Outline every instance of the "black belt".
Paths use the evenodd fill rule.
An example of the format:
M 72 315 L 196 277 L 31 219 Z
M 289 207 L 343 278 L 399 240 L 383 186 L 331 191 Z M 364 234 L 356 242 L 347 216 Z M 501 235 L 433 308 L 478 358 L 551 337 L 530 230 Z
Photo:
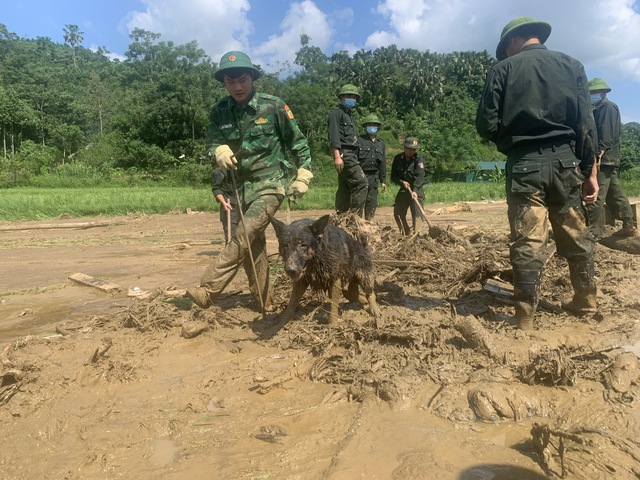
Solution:
M 508 155 L 518 154 L 519 155 L 536 152 L 536 151 L 541 154 L 544 150 L 550 150 L 554 152 L 559 148 L 570 145 L 570 140 L 564 139 L 559 140 L 551 141 L 539 143 L 530 143 L 514 149 L 510 151 Z

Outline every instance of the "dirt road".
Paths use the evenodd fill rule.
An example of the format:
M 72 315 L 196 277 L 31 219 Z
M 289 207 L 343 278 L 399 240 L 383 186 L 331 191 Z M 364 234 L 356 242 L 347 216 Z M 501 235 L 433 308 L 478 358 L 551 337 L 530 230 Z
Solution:
M 511 311 L 508 290 L 485 290 L 487 283 L 508 289 L 510 280 L 505 203 L 486 203 L 427 206 L 432 229 L 409 239 L 399 237 L 392 228 L 391 209 L 381 209 L 368 237 L 379 270 L 377 292 L 385 322 L 377 326 L 357 304 L 342 304 L 342 323 L 324 325 L 320 295 L 304 297 L 298 318 L 279 331 L 272 330 L 274 315 L 263 319 L 252 304 L 244 275 L 241 271 L 216 307 L 203 312 L 181 296 L 181 290 L 197 283 L 203 270 L 223 245 L 218 215 L 209 213 L 0 223 L 0 363 L 0 479 L 99 479 L 132 478 L 167 479 L 527 479 L 566 478 L 640 479 L 640 417 L 638 377 L 640 288 L 639 256 L 598 245 L 596 253 L 599 287 L 599 314 L 579 319 L 553 309 L 570 290 L 566 262 L 552 254 L 546 267 L 541 293 L 548 305 L 538 314 L 537 329 L 531 336 L 515 329 L 507 319 Z M 122 290 L 109 293 L 68 280 L 77 272 L 118 285 Z M 291 288 L 274 259 L 275 299 L 279 311 L 285 306 Z M 293 212 L 292 219 L 319 216 L 322 212 Z M 277 253 L 275 235 L 268 229 L 269 252 Z M 109 226 L 73 227 L 89 222 Z

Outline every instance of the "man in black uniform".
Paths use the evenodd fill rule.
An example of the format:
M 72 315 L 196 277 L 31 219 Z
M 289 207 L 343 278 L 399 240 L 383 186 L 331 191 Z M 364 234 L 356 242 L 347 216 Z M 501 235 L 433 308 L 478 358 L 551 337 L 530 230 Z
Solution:
M 377 138 L 378 131 L 381 126 L 381 122 L 376 114 L 369 114 L 362 123 L 367 133 L 359 136 L 359 162 L 368 182 L 367 195 L 364 210 L 366 220 L 373 220 L 377 207 L 378 183 L 382 192 L 386 192 L 386 147 L 384 141 Z
M 533 329 L 541 271 L 544 264 L 548 238 L 547 217 L 552 226 L 558 254 L 567 259 L 574 293 L 572 299 L 563 303 L 563 308 L 579 315 L 596 312 L 596 286 L 593 257 L 594 239 L 587 225 L 582 201 L 588 204 L 597 200 L 598 186 L 594 165 L 596 154 L 595 126 L 589 102 L 588 82 L 582 64 L 566 54 L 549 50 L 543 45 L 551 33 L 551 25 L 526 17 L 519 17 L 508 23 L 503 30 L 496 51 L 498 62 L 488 72 L 476 119 L 477 132 L 484 138 L 494 142 L 499 150 L 507 155 L 506 178 L 506 191 L 511 234 L 510 258 L 513 269 L 515 319 L 520 330 Z
M 411 231 L 415 232 L 418 214 L 418 210 L 417 201 L 421 207 L 424 201 L 425 167 L 423 157 L 416 154 L 420 144 L 416 137 L 407 137 L 403 144 L 404 151 L 394 157 L 391 172 L 391 181 L 400 186 L 394 205 L 394 218 L 402 235 L 409 235 Z M 407 210 L 410 209 L 412 220 L 412 229 L 409 226 L 406 218 Z
M 638 234 L 629 200 L 622 189 L 618 175 L 621 158 L 620 145 L 620 136 L 622 127 L 621 118 L 618 106 L 605 96 L 611 89 L 602 78 L 595 78 L 589 81 L 589 87 L 598 137 L 598 153 L 599 167 L 598 176 L 599 192 L 597 201 L 587 208 L 590 226 L 597 237 L 604 232 L 605 216 L 605 208 L 611 209 L 614 215 L 622 220 L 622 228 L 615 234 L 623 236 L 633 236 Z
M 349 211 L 362 215 L 366 200 L 368 184 L 358 160 L 358 137 L 356 127 L 351 114 L 351 110 L 356 104 L 360 96 L 356 86 L 349 84 L 345 84 L 338 94 L 340 105 L 331 111 L 328 118 L 328 132 L 329 142 L 334 160 L 334 164 L 338 174 L 338 189 L 336 193 L 335 205 L 337 213 L 343 213 Z

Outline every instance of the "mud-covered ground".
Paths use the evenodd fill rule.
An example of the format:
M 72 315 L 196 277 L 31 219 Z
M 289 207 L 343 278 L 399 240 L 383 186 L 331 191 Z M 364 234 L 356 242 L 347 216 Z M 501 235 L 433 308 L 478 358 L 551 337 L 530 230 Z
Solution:
M 182 296 L 186 287 L 194 285 L 223 242 L 217 213 L 205 213 L 0 223 L 0 479 L 460 479 L 640 479 L 640 397 L 638 359 L 640 352 L 640 240 L 607 239 L 595 249 L 600 311 L 592 317 L 576 318 L 563 313 L 558 306 L 571 290 L 566 263 L 550 250 L 542 285 L 542 302 L 534 333 L 520 332 L 509 322 L 511 277 L 505 203 L 482 203 L 426 206 L 429 222 L 413 237 L 400 237 L 392 226 L 391 210 L 380 209 L 376 224 L 344 223 L 346 229 L 366 234 L 377 267 L 377 294 L 384 320 L 376 322 L 357 304 L 342 303 L 342 321 L 327 325 L 322 294 L 305 294 L 297 318 L 281 329 L 274 328 L 275 314 L 261 315 L 250 298 L 244 273 L 238 275 L 215 307 L 201 311 Z M 277 311 L 286 306 L 292 285 L 282 273 L 273 229 L 267 230 Z M 78 273 L 119 286 L 110 292 L 69 280 Z M 291 212 L 292 219 L 321 216 L 317 212 Z

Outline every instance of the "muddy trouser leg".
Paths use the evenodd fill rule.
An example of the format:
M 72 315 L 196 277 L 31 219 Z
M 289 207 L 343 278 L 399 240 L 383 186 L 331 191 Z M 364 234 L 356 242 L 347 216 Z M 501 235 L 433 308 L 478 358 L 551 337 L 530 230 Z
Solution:
M 367 179 L 358 161 L 357 150 L 347 150 L 343 151 L 344 168 L 343 172 L 349 185 L 350 197 L 349 208 L 351 212 L 361 215 L 363 214 L 367 197 L 368 183 Z
M 275 215 L 282 202 L 284 197 L 280 195 L 263 195 L 249 205 L 244 214 L 244 223 L 239 223 L 232 237 L 231 241 L 217 257 L 213 264 L 207 267 L 201 279 L 201 286 L 205 287 L 211 301 L 214 301 L 234 277 L 248 253 L 246 241 L 246 235 L 252 243 L 258 234 L 262 234 L 269 224 L 269 215 Z M 252 270 L 249 278 L 253 276 Z
M 606 170 L 601 168 L 598 172 L 597 177 L 599 188 L 598 199 L 592 204 L 586 205 L 585 208 L 587 216 L 587 222 L 594 236 L 598 237 L 602 235 L 604 231 L 605 221 L 605 199 L 606 199 L 610 183 L 610 179 Z
M 366 174 L 368 185 L 367 194 L 364 211 L 365 211 L 365 220 L 371 220 L 374 218 L 377 207 L 378 189 L 378 177 L 377 173 L 370 173 Z
M 344 171 L 338 174 L 338 188 L 336 192 L 335 201 L 335 208 L 337 213 L 346 213 L 349 209 L 350 197 L 350 193 L 349 186 L 346 175 L 346 172 Z
M 401 234 L 405 235 L 409 235 L 410 231 L 410 228 L 406 218 L 407 212 L 411 205 L 412 200 L 410 193 L 402 189 L 398 193 L 395 200 L 393 214 L 394 214 L 394 218 Z
M 418 207 L 415 202 L 411 197 L 410 202 L 410 209 L 412 220 L 412 231 L 415 233 L 417 230 L 417 219 L 420 218 L 420 214 L 418 210 Z M 418 192 L 418 201 L 421 207 L 424 203 L 424 193 Z
M 259 291 L 265 307 L 269 307 L 271 303 L 271 297 L 269 271 L 269 265 L 266 247 L 266 238 L 264 232 L 260 232 L 256 236 L 252 243 L 252 252 L 258 281 L 255 280 L 251 263 L 251 259 L 248 254 L 244 257 L 243 266 L 249 281 L 249 287 L 256 305 L 260 307 L 260 300 Z
M 605 198 L 605 204 L 611 207 L 614 213 L 615 217 L 621 219 L 623 223 L 623 227 L 630 227 L 635 226 L 632 209 L 630 203 L 621 186 L 618 174 L 618 167 L 605 165 L 603 168 L 610 169 L 610 173 L 609 177 L 610 181 L 608 191 Z
M 568 162 L 562 163 L 563 158 L 560 154 L 558 160 L 560 164 L 556 166 L 553 179 L 549 189 L 549 219 L 552 227 L 558 255 L 566 259 L 569 265 L 570 277 L 574 292 L 573 299 L 563 302 L 563 308 L 578 314 L 592 313 L 596 311 L 596 297 L 597 289 L 593 256 L 595 241 L 591 231 L 587 224 L 585 210 L 582 204 L 581 195 L 581 187 L 582 177 L 576 168 L 569 167 Z

